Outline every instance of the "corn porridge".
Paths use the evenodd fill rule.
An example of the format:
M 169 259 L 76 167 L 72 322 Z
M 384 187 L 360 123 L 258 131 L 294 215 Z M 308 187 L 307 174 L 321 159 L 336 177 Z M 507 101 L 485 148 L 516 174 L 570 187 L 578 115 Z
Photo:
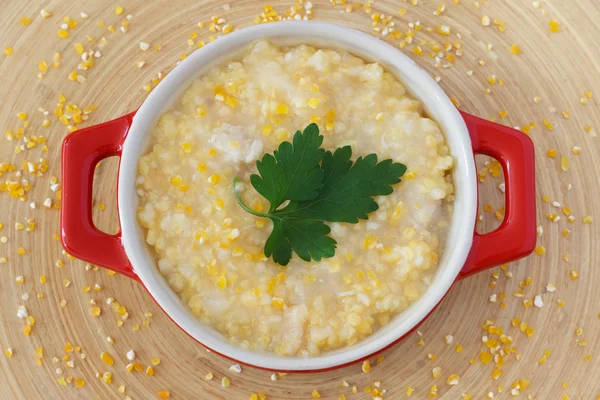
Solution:
M 402 83 L 376 63 L 369 63 L 344 51 L 313 48 L 309 46 L 281 47 L 261 40 L 248 47 L 238 59 L 210 69 L 194 80 L 173 107 L 161 116 L 151 135 L 149 151 L 139 160 L 137 186 L 139 199 L 138 220 L 145 230 L 147 244 L 153 249 L 159 269 L 172 289 L 198 318 L 243 348 L 289 356 L 313 356 L 329 350 L 349 346 L 369 336 L 422 296 L 435 275 L 450 223 L 454 193 L 451 171 L 454 162 L 437 123 L 426 117 L 421 104 L 408 94 Z M 312 122 L 317 123 L 324 137 L 323 148 L 330 150 L 350 144 L 354 158 L 371 153 L 405 164 L 409 169 L 391 195 L 376 197 L 379 209 L 358 224 L 330 223 L 332 237 L 338 242 L 334 257 L 307 263 L 295 255 L 285 268 L 264 256 L 263 247 L 272 227 L 271 221 L 248 214 L 237 203 L 231 189 L 234 176 L 245 182 L 241 191 L 246 203 L 256 210 L 268 210 L 268 203 L 249 183 L 250 175 L 256 173 L 256 161 Z

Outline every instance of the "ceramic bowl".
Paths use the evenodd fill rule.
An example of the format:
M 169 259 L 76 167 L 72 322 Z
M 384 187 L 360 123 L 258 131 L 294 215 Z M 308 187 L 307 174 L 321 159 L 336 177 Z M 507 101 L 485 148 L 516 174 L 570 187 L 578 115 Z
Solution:
M 376 38 L 361 32 L 330 23 L 307 21 L 288 21 L 254 26 L 226 35 L 196 51 L 174 68 L 150 94 L 137 111 L 106 123 L 77 131 L 69 135 L 63 142 L 62 172 L 61 239 L 66 250 L 75 257 L 121 273 L 140 282 L 162 309 L 181 329 L 208 349 L 237 362 L 275 371 L 319 371 L 335 368 L 365 359 L 396 343 L 417 327 L 430 314 L 456 281 L 487 268 L 517 259 L 531 253 L 536 243 L 535 205 L 534 150 L 531 140 L 520 132 L 459 111 L 440 87 L 422 68 L 396 48 Z M 158 269 L 137 220 L 136 180 L 138 159 L 145 152 L 150 133 L 158 118 L 188 86 L 191 80 L 203 73 L 208 67 L 233 58 L 251 43 L 260 39 L 268 39 L 278 44 L 295 45 L 302 44 L 344 49 L 367 60 L 380 63 L 403 83 L 414 97 L 421 101 L 430 117 L 440 124 L 455 162 L 454 175 L 456 197 L 448 241 L 432 284 L 420 299 L 371 336 L 353 346 L 325 353 L 311 358 L 285 357 L 242 349 L 230 343 L 220 334 L 197 319 L 170 288 Z M 504 221 L 496 231 L 482 235 L 474 231 L 478 209 L 478 183 L 474 154 L 483 154 L 495 157 L 504 168 L 506 204 Z M 92 222 L 92 185 L 94 168 L 101 159 L 116 155 L 120 157 L 118 181 L 118 207 L 121 232 L 115 235 L 109 235 L 97 229 Z

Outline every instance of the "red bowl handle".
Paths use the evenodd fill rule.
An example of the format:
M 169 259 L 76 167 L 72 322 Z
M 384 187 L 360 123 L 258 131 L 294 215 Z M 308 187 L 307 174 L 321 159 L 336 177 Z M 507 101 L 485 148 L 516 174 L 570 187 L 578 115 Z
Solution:
M 475 231 L 472 247 L 464 267 L 458 277 L 463 278 L 488 268 L 524 257 L 532 252 L 536 243 L 535 163 L 533 142 L 528 136 L 516 130 L 461 112 L 467 126 L 471 138 L 474 154 L 484 154 L 493 157 L 498 160 L 504 170 L 505 178 L 505 218 L 499 227 L 492 232 L 485 234 L 480 234 Z
M 115 271 L 137 280 L 138 279 L 126 255 L 121 242 L 121 233 L 111 235 L 101 231 L 95 227 L 92 218 L 92 195 L 94 171 L 98 162 L 108 157 L 121 155 L 123 143 L 127 135 L 135 113 L 131 113 L 112 121 L 73 132 L 64 139 L 62 150 L 62 177 L 61 228 L 61 241 L 67 252 L 77 258 Z

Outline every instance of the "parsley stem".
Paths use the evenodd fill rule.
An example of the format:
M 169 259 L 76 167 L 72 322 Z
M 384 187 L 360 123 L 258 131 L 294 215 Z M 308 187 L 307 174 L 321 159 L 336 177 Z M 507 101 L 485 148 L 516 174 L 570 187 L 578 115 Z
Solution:
M 241 197 L 241 195 L 237 189 L 237 185 L 240 181 L 240 179 L 236 176 L 233 180 L 233 192 L 240 206 L 247 212 L 256 216 L 265 218 L 269 218 L 270 216 L 269 214 L 256 211 L 251 208 L 245 204 Z

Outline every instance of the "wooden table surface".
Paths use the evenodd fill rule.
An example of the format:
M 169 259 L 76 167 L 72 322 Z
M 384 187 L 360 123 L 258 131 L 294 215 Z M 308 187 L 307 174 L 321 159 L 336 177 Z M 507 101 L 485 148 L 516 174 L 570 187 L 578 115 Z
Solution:
M 171 399 L 249 399 L 252 393 L 265 393 L 268 399 L 310 399 L 315 389 L 324 398 L 371 399 L 364 389 L 379 380 L 385 399 L 403 399 L 412 387 L 412 398 L 463 399 L 511 398 L 515 382 L 521 382 L 520 397 L 542 399 L 600 399 L 600 259 L 596 246 L 600 238 L 599 183 L 600 77 L 600 5 L 599 1 L 459 0 L 434 1 L 376 0 L 345 13 L 347 5 L 333 5 L 326 0 L 313 1 L 312 18 L 340 23 L 378 35 L 371 26 L 376 19 L 392 22 L 403 37 L 391 41 L 431 73 L 464 110 L 529 132 L 537 151 L 538 224 L 544 229 L 538 243 L 546 252 L 460 281 L 419 332 L 384 353 L 384 359 L 367 374 L 357 365 L 326 373 L 281 376 L 274 382 L 269 373 L 245 367 L 240 375 L 229 371 L 230 362 L 210 354 L 170 322 L 138 283 L 68 258 L 57 239 L 59 229 L 58 192 L 51 179 L 60 175 L 60 143 L 69 130 L 54 113 L 62 93 L 63 110 L 97 106 L 86 121 L 74 124 L 80 128 L 111 119 L 137 108 L 147 94 L 143 87 L 197 47 L 198 41 L 222 34 L 209 31 L 212 16 L 221 17 L 235 29 L 254 24 L 266 4 L 256 0 L 204 1 L 200 0 L 46 1 L 5 0 L 0 9 L 0 48 L 12 47 L 12 55 L 0 54 L 0 126 L 0 182 L 29 182 L 25 202 L 14 198 L 19 188 L 0 192 L 0 288 L 0 348 L 12 350 L 12 357 L 0 353 L 0 399 L 154 399 L 159 391 L 169 391 Z M 112 231 L 116 230 L 115 195 L 116 161 L 103 162 L 96 175 L 95 218 L 99 227 Z M 497 187 L 503 178 L 488 177 L 482 187 L 482 203 L 490 203 L 491 211 L 482 210 L 485 227 L 493 226 L 503 198 Z M 150 377 L 143 371 L 126 372 L 126 353 L 132 348 L 144 369 L 156 358 L 161 360 Z M 494 362 L 483 364 L 479 353 L 489 351 L 481 338 L 500 339 L 496 326 L 505 332 Z M 76 69 L 81 60 L 75 43 L 100 54 L 86 71 Z M 273 9 L 282 16 L 296 4 L 304 15 L 306 3 L 273 1 Z M 119 327 L 121 316 L 106 303 L 110 297 L 126 308 L 129 318 Z M 437 42 L 443 55 L 437 67 L 431 44 Z M 57 35 L 66 16 L 77 22 L 67 22 L 66 39 Z M 111 354 L 115 364 L 109 367 L 100 358 L 101 351 Z M 112 384 L 97 378 L 96 373 L 112 372 Z M 524 306 L 540 294 L 544 307 Z M 31 320 L 18 318 L 18 306 L 25 306 Z M 458 385 L 446 384 L 451 374 L 461 376 Z M 571 162 L 567 172 L 560 167 L 563 155 Z M 442 24 L 450 28 L 449 37 L 437 33 Z M 550 20 L 558 21 L 558 32 L 551 32 Z M 563 208 L 568 207 L 575 219 L 570 223 Z M 513 43 L 519 46 L 521 54 L 510 54 Z M 94 301 L 102 315 L 91 316 Z M 230 379 L 231 387 L 221 387 L 222 377 Z M 150 43 L 150 50 L 141 51 L 140 41 Z M 441 377 L 434 379 L 432 370 L 441 367 Z M 561 216 L 558 222 L 549 221 L 547 214 Z M 409 30 L 415 35 L 410 44 L 405 41 Z M 54 67 L 55 53 L 60 53 L 60 65 Z M 86 81 L 71 80 L 73 71 Z M 26 324 L 32 325 L 29 335 L 23 334 Z M 551 293 L 545 287 L 550 283 L 557 288 Z M 446 344 L 446 335 L 453 335 L 452 343 Z M 43 19 L 42 8 L 52 14 Z M 29 114 L 24 122 L 18 113 Z M 125 10 L 118 16 L 116 6 Z M 14 164 L 12 172 L 4 163 Z

